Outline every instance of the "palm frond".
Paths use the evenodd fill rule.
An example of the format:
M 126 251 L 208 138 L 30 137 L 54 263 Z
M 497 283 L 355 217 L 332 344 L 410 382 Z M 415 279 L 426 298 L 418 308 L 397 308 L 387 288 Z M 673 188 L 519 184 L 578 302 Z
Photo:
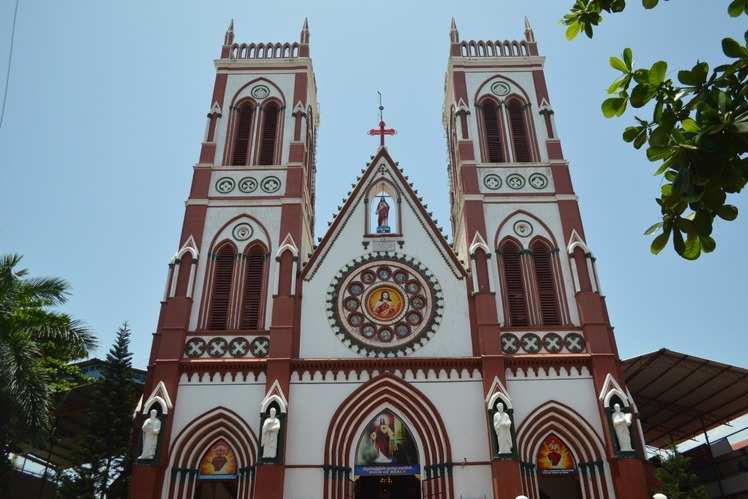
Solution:
M 68 300 L 70 286 L 64 279 L 52 277 L 41 277 L 24 279 L 19 283 L 19 294 L 30 301 L 43 303 L 45 305 L 58 305 L 63 304 Z
M 19 328 L 26 332 L 37 341 L 50 341 L 60 345 L 65 345 L 75 356 L 83 356 L 97 346 L 97 340 L 90 329 L 81 321 L 73 319 L 68 315 L 63 313 L 34 310 L 27 313 L 23 324 L 19 324 Z

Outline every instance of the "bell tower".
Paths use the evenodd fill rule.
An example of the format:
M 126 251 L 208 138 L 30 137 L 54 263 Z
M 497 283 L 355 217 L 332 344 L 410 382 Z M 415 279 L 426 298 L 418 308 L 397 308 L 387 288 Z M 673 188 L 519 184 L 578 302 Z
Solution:
M 544 61 L 527 18 L 521 40 L 461 40 L 454 18 L 450 30 L 450 52 L 445 80 L 444 124 L 448 141 L 451 215 L 455 252 L 469 264 L 473 353 L 480 358 L 487 401 L 497 386 L 506 387 L 515 400 L 523 395 L 513 392 L 508 372 L 539 370 L 550 362 L 584 361 L 590 367 L 596 397 L 608 390 L 611 380 L 619 387 L 625 386 L 613 333 L 596 271 L 595 260 L 586 242 L 577 199 L 571 184 L 569 162 L 564 158 L 545 79 Z M 538 484 L 535 457 L 517 455 L 492 459 L 494 498 L 514 498 Z M 608 460 L 618 498 L 645 497 L 643 455 L 631 456 L 616 452 L 610 427 L 604 428 Z M 602 421 L 609 420 L 609 406 L 600 403 L 598 409 Z
M 138 450 L 132 478 L 132 498 L 155 499 L 195 478 L 197 467 L 180 465 L 181 456 L 171 455 L 175 412 L 189 413 L 199 401 L 181 396 L 183 383 L 193 377 L 218 380 L 227 365 L 241 365 L 248 379 L 265 383 L 264 391 L 280 400 L 288 393 L 290 359 L 298 355 L 299 256 L 312 252 L 315 196 L 315 149 L 318 121 L 315 79 L 309 50 L 310 34 L 306 19 L 297 42 L 241 43 L 235 41 L 233 20 L 226 32 L 219 58 L 215 60 L 216 76 L 198 162 L 195 166 L 177 250 L 170 262 L 158 324 L 153 340 L 143 400 L 136 415 L 136 434 L 153 408 L 161 422 L 157 448 L 153 456 Z M 273 461 L 259 468 L 245 461 L 236 472 L 240 498 L 249 489 L 259 498 L 272 496 L 271 491 L 283 489 L 282 449 Z M 251 408 L 252 420 L 262 418 L 260 405 Z M 226 448 L 239 448 L 226 439 Z

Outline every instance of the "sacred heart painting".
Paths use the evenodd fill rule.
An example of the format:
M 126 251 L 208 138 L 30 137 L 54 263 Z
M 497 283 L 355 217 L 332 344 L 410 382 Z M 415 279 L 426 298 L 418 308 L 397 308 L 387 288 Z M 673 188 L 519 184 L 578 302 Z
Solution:
M 569 449 L 564 442 L 554 435 L 549 435 L 542 444 L 538 453 L 538 467 L 542 475 L 560 475 L 571 474 L 575 472 L 575 467 L 573 457 Z
M 405 297 L 399 289 L 390 285 L 384 285 L 375 288 L 369 293 L 366 300 L 366 304 L 368 315 L 378 322 L 386 323 L 399 317 L 405 307 Z
M 224 440 L 219 440 L 208 450 L 201 461 L 200 470 L 200 478 L 226 478 L 227 475 L 235 475 L 237 471 L 236 459 L 233 452 L 228 444 Z
M 381 411 L 365 428 L 357 444 L 356 460 L 354 472 L 356 476 L 401 475 L 414 475 L 420 473 L 417 449 L 415 442 L 404 422 L 390 411 Z

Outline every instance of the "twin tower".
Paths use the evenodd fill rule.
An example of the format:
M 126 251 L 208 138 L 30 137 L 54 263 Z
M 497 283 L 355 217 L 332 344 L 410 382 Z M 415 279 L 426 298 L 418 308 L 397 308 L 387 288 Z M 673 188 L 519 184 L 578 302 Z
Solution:
M 562 155 L 538 45 L 527 21 L 522 40 L 462 41 L 452 20 L 443 117 L 448 143 L 452 243 L 448 243 L 400 166 L 381 145 L 359 176 L 318 244 L 314 240 L 318 111 L 307 21 L 296 43 L 238 43 L 231 23 L 222 45 L 200 155 L 194 173 L 177 250 L 170 262 L 143 395 L 135 418 L 137 445 L 131 483 L 132 498 L 355 499 L 559 498 L 622 499 L 647 497 L 649 488 L 642 433 L 635 402 L 625 384 L 593 256 L 587 245 L 567 162 Z M 322 175 L 351 171 L 349 165 L 319 164 Z

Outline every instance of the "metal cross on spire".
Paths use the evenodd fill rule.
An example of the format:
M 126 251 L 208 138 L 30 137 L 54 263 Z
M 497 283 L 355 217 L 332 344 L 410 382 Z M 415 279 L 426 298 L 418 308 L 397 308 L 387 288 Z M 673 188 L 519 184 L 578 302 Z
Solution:
M 396 130 L 392 128 L 388 129 L 385 128 L 385 123 L 383 120 L 383 110 L 384 108 L 382 104 L 382 93 L 378 90 L 379 100 L 379 108 L 380 120 L 378 128 L 372 129 L 369 130 L 368 134 L 372 136 L 379 135 L 380 137 L 380 147 L 383 147 L 385 144 L 385 135 L 396 135 Z

